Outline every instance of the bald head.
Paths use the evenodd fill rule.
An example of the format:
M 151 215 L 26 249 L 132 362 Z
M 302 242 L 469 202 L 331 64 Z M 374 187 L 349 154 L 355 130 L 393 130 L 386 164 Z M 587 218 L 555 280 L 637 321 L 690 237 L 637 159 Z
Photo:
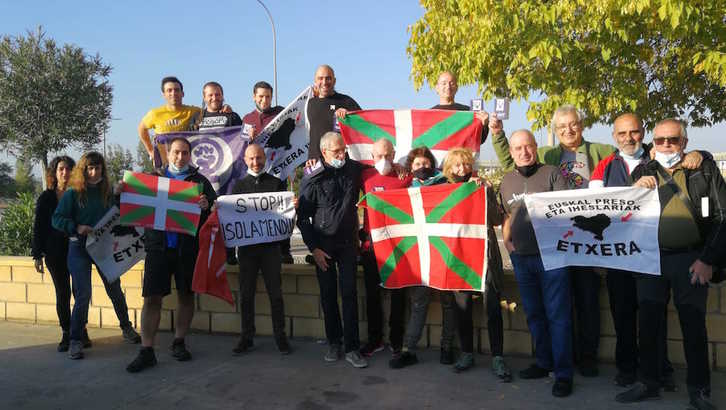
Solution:
M 374 162 L 376 162 L 382 158 L 386 158 L 392 161 L 395 155 L 394 147 L 390 140 L 383 138 L 381 138 L 374 143 L 372 147 L 372 154 Z
M 244 158 L 245 163 L 248 169 L 256 173 L 260 173 L 264 169 L 266 158 L 264 150 L 262 146 L 258 144 L 249 144 L 245 151 Z
M 314 79 L 314 86 L 318 92 L 318 98 L 324 98 L 333 95 L 335 91 L 334 90 L 336 80 L 334 70 L 329 65 L 323 64 L 318 67 L 315 72 Z
M 457 79 L 455 75 L 448 71 L 444 71 L 438 77 L 435 89 L 440 98 L 439 105 L 449 105 L 454 103 L 454 99 L 458 88 Z
M 537 159 L 537 144 L 534 136 L 530 130 L 522 129 L 512 133 L 509 144 L 510 148 L 510 154 L 516 165 L 522 167 L 531 165 L 535 163 Z
M 645 135 L 642 122 L 639 116 L 634 113 L 626 113 L 617 117 L 614 122 L 613 129 L 613 137 L 620 151 L 625 154 L 631 156 L 635 154 L 640 150 L 644 136 Z

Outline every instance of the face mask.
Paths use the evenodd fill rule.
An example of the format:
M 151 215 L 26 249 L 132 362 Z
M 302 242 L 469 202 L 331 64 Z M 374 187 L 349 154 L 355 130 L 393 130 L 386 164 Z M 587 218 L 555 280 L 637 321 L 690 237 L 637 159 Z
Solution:
M 420 180 L 425 180 L 430 178 L 435 175 L 435 171 L 433 168 L 429 168 L 423 167 L 413 172 L 414 177 Z
M 169 162 L 168 167 L 169 171 L 175 174 L 186 173 L 189 169 L 189 164 L 187 163 L 184 167 L 180 168 L 178 168 L 171 162 Z
M 247 171 L 248 174 L 254 177 L 257 177 L 263 173 L 265 171 L 260 172 L 256 172 L 248 168 Z
M 472 173 L 467 173 L 467 174 L 463 176 L 457 175 L 453 175 L 452 177 L 454 181 L 454 182 L 458 183 L 463 182 L 468 182 L 472 175 Z
M 672 167 L 681 161 L 681 152 L 676 152 L 668 154 L 661 153 L 657 151 L 655 155 L 655 160 L 659 163 L 665 168 L 670 168 Z
M 379 173 L 381 175 L 386 175 L 391 171 L 392 167 L 392 163 L 385 158 L 383 158 L 374 164 L 375 168 Z
M 629 155 L 624 152 L 620 151 L 621 156 L 624 158 L 631 160 L 636 160 L 641 158 L 643 154 L 644 150 L 642 146 L 642 144 L 637 151 L 636 151 L 631 155 Z
M 334 158 L 330 161 L 329 165 L 333 167 L 338 169 L 343 167 L 345 163 L 345 160 L 341 160 L 336 158 Z

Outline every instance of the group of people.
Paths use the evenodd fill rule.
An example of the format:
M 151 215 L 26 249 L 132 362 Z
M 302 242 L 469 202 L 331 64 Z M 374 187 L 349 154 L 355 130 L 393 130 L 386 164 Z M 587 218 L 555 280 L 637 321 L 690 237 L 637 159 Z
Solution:
M 687 386 L 692 407 L 712 410 L 705 316 L 707 286 L 725 243 L 726 184 L 708 152 L 686 153 L 687 135 L 685 124 L 676 119 L 664 119 L 654 128 L 652 144 L 644 144 L 645 130 L 639 116 L 629 112 L 615 119 L 613 135 L 617 147 L 583 140 L 583 116 L 572 106 L 562 106 L 555 112 L 550 126 L 560 142 L 556 147 L 539 147 L 530 130 L 515 130 L 507 140 L 500 119 L 478 111 L 474 117 L 482 123 L 481 143 L 489 136 L 505 172 L 498 196 L 487 179 L 474 172 L 474 155 L 464 147 L 451 149 L 441 165 L 427 148 L 411 149 L 403 164 L 397 164 L 393 145 L 383 138 L 372 144 L 372 167 L 349 158 L 337 124 L 350 111 L 361 109 L 354 99 L 335 90 L 335 75 L 331 66 L 321 65 L 314 74 L 314 96 L 308 103 L 310 150 L 297 202 L 297 225 L 315 263 L 328 345 L 324 361 L 346 360 L 355 368 L 367 367 L 367 359 L 384 349 L 382 292 L 390 292 L 389 343 L 393 353 L 388 365 L 395 370 L 418 363 L 416 349 L 423 330 L 430 301 L 435 292 L 441 301 L 442 323 L 440 362 L 461 373 L 474 365 L 472 306 L 480 297 L 469 292 L 439 291 L 424 286 L 383 290 L 366 217 L 360 228 L 356 204 L 361 193 L 438 184 L 473 182 L 487 189 L 488 262 L 483 300 L 487 314 L 493 373 L 505 383 L 513 376 L 503 357 L 503 325 L 501 307 L 502 259 L 493 227 L 502 225 L 503 242 L 509 252 L 534 345 L 536 362 L 518 373 L 523 380 L 554 376 L 552 395 L 562 397 L 572 393 L 575 362 L 582 377 L 598 376 L 597 355 L 600 332 L 599 288 L 601 272 L 593 268 L 575 267 L 545 270 L 523 198 L 528 193 L 607 186 L 636 186 L 658 190 L 662 211 L 659 230 L 662 276 L 607 269 L 606 280 L 617 338 L 615 384 L 630 388 L 617 395 L 616 401 L 631 402 L 659 397 L 661 389 L 672 390 L 676 387 L 666 349 L 666 308 L 671 288 L 681 324 L 688 367 Z M 61 156 L 51 163 L 48 189 L 38 200 L 33 250 L 39 272 L 44 258 L 56 285 L 59 319 L 65 334 L 58 350 L 70 349 L 70 358 L 80 358 L 89 343 L 85 330 L 90 292 L 90 259 L 85 251 L 85 237 L 114 200 L 101 154 L 86 153 L 74 169 L 71 158 Z M 183 87 L 178 78 L 165 77 L 161 86 L 166 105 L 150 111 L 139 124 L 139 134 L 150 156 L 158 155 L 160 176 L 198 182 L 205 187 L 199 203 L 203 225 L 218 194 L 190 162 L 191 143 L 180 137 L 154 148 L 148 130 L 160 133 L 191 130 L 196 127 L 244 126 L 251 140 L 244 154 L 248 174 L 231 185 L 230 194 L 287 190 L 287 184 L 264 171 L 265 152 L 253 139 L 282 108 L 270 106 L 272 87 L 260 81 L 252 91 L 256 109 L 242 119 L 223 103 L 222 85 L 210 81 L 203 88 L 205 109 L 182 105 Z M 126 368 L 133 373 L 155 365 L 154 337 L 158 329 L 163 297 L 171 293 L 170 280 L 174 276 L 178 301 L 172 355 L 179 361 L 192 359 L 184 341 L 195 309 L 190 280 L 200 241 L 195 236 L 147 229 L 140 339 L 131 327 L 118 281 L 104 284 L 115 306 L 126 340 L 143 344 L 138 355 Z M 231 253 L 240 264 L 241 337 L 232 352 L 243 355 L 255 346 L 254 299 L 258 272 L 262 274 L 270 298 L 275 341 L 281 354 L 291 352 L 285 331 L 280 269 L 290 244 L 269 243 L 241 247 Z M 444 71 L 435 85 L 441 101 L 432 109 L 469 110 L 468 106 L 456 103 L 456 75 Z M 358 260 L 363 265 L 369 340 L 360 347 L 356 277 Z M 68 319 L 69 270 L 76 304 Z M 63 248 L 52 250 L 48 241 L 68 242 L 67 259 Z M 461 352 L 456 356 L 453 346 L 457 332 Z M 408 321 L 403 318 L 407 301 L 410 305 Z M 338 287 L 342 302 L 342 320 L 338 303 Z

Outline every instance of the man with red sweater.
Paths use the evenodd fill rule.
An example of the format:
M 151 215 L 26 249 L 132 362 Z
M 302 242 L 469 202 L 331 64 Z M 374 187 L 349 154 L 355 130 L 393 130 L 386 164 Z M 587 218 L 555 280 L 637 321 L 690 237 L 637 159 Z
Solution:
M 368 341 L 359 352 L 363 355 L 369 357 L 383 349 L 383 315 L 380 284 L 381 280 L 372 246 L 370 231 L 367 215 L 364 216 L 364 228 L 360 233 L 362 243 L 361 248 L 361 261 L 364 272 L 364 279 L 366 290 L 366 303 L 368 322 Z M 393 162 L 395 155 L 394 147 L 389 140 L 381 138 L 372 145 L 372 156 L 375 167 L 366 169 L 362 172 L 363 189 L 365 193 L 404 188 L 410 185 L 412 176 L 401 179 L 393 166 Z M 391 304 L 389 320 L 390 332 L 390 343 L 395 356 L 400 351 L 402 346 L 404 327 L 403 316 L 405 308 L 403 288 L 390 290 Z

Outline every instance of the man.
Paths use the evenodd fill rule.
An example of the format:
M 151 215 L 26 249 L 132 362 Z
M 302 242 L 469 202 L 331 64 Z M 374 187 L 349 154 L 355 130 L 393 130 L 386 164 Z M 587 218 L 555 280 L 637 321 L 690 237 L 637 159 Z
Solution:
M 256 331 L 255 326 L 255 297 L 258 271 L 261 270 L 270 301 L 273 330 L 277 347 L 281 354 L 285 355 L 290 353 L 290 348 L 285 331 L 284 307 L 281 286 L 281 263 L 279 243 L 271 242 L 238 247 L 238 256 L 240 263 L 240 299 L 241 321 L 241 337 L 237 345 L 232 351 L 236 354 L 241 354 L 250 350 L 253 346 L 253 339 Z M 244 160 L 247 166 L 247 176 L 237 181 L 231 190 L 229 194 L 242 194 L 286 191 L 286 184 L 279 179 L 269 174 L 264 171 L 266 158 L 262 146 L 255 144 L 250 144 L 245 151 Z
M 613 146 L 585 141 L 582 135 L 583 127 L 583 119 L 577 109 L 570 105 L 563 105 L 556 110 L 551 121 L 552 132 L 556 134 L 559 140 L 559 145 L 555 147 L 541 147 L 537 149 L 537 159 L 541 163 L 559 167 L 561 173 L 568 182 L 571 189 L 587 188 L 590 176 L 596 164 L 615 151 Z M 570 267 L 576 320 L 576 355 L 579 360 L 579 370 L 584 377 L 594 377 L 598 375 L 597 362 L 597 353 L 600 336 L 600 318 L 599 301 L 600 275 L 591 267 Z M 501 130 L 500 121 L 493 120 L 492 135 L 492 143 L 504 170 L 511 170 L 516 163 L 512 160 L 506 138 Z
M 175 77 L 170 76 L 162 78 L 161 85 L 162 96 L 166 101 L 165 105 L 149 110 L 138 125 L 138 134 L 149 156 L 154 162 L 155 166 L 166 165 L 167 155 L 166 144 L 157 144 L 159 157 L 155 157 L 154 148 L 150 137 L 149 130 L 153 129 L 155 134 L 193 130 L 201 118 L 201 111 L 198 107 L 183 105 L 182 100 L 184 95 L 182 83 Z
M 198 236 L 156 230 L 147 228 L 145 232 L 145 245 L 146 255 L 144 267 L 144 280 L 142 294 L 144 300 L 141 319 L 142 333 L 142 347 L 138 355 L 127 367 L 127 371 L 134 373 L 155 365 L 157 361 L 153 348 L 160 321 L 163 297 L 171 293 L 171 277 L 174 276 L 178 302 L 178 306 L 174 315 L 175 329 L 175 336 L 171 349 L 173 357 L 180 361 L 187 361 L 191 359 L 191 353 L 186 349 L 185 338 L 193 317 L 195 305 L 192 287 L 193 273 L 199 246 Z M 209 208 L 216 198 L 216 194 L 210 182 L 191 165 L 191 144 L 184 138 L 178 137 L 169 142 L 168 165 L 161 170 L 160 176 L 202 184 L 203 192 L 198 203 L 201 213 L 198 228 L 203 225 L 210 213 Z
M 219 83 L 212 81 L 206 83 L 203 87 L 203 98 L 205 105 L 202 115 L 202 120 L 199 125 L 199 129 L 207 129 L 218 128 L 242 125 L 242 120 L 237 113 L 230 110 L 223 112 L 224 100 L 223 88 Z
M 272 86 L 268 83 L 264 81 L 259 81 L 253 87 L 253 101 L 255 105 L 255 109 L 247 114 L 243 117 L 244 129 L 252 141 L 269 123 L 273 119 L 285 108 L 281 106 L 271 106 L 273 90 Z M 282 254 L 282 262 L 288 264 L 295 263 L 291 253 L 291 241 L 289 238 L 280 242 L 280 250 Z
M 367 214 L 364 218 L 364 227 L 360 234 L 363 242 L 361 249 L 361 261 L 364 272 L 364 281 L 366 289 L 366 303 L 368 323 L 368 341 L 360 351 L 363 356 L 370 357 L 377 352 L 383 350 L 383 315 L 381 295 L 381 280 L 370 236 Z M 364 193 L 406 188 L 411 184 L 412 176 L 401 179 L 393 167 L 395 155 L 394 146 L 389 140 L 381 138 L 372 145 L 372 157 L 375 167 L 366 169 L 362 172 L 363 187 Z M 395 356 L 400 353 L 403 341 L 405 301 L 403 289 L 390 289 L 391 304 L 389 320 L 390 332 L 390 344 Z
M 309 148 L 308 159 L 317 159 L 321 157 L 321 151 L 319 147 L 321 136 L 329 131 L 340 132 L 340 128 L 337 120 L 346 116 L 348 111 L 360 110 L 361 108 L 355 100 L 348 96 L 335 91 L 336 78 L 333 69 L 327 65 L 322 65 L 317 68 L 314 77 L 314 92 L 316 97 L 309 100 L 307 106 L 307 113 L 310 127 L 309 134 Z
M 339 133 L 327 132 L 320 139 L 319 148 L 322 153 L 322 160 L 311 167 L 307 167 L 301 184 L 297 224 L 305 243 L 311 252 L 315 263 L 324 315 L 325 329 L 329 345 L 324 361 L 332 362 L 339 360 L 343 353 L 341 342 L 345 340 L 345 359 L 357 368 L 367 367 L 367 362 L 359 353 L 358 315 L 356 281 L 357 263 L 357 237 L 358 217 L 356 205 L 361 187 L 361 173 L 364 167 L 358 162 L 347 158 L 345 143 Z M 343 322 L 342 326 L 337 300 L 338 275 L 340 279 L 343 313 Z
M 726 185 L 715 162 L 706 158 L 697 170 L 684 169 L 681 163 L 688 140 L 685 125 L 677 119 L 666 119 L 655 125 L 654 134 L 655 159 L 635 169 L 632 175 L 636 186 L 658 190 L 661 207 L 658 237 L 661 263 L 661 275 L 638 275 L 636 282 L 639 308 L 640 366 L 642 381 L 635 384 L 631 389 L 616 396 L 618 402 L 633 402 L 660 397 L 660 369 L 665 353 L 660 342 L 665 336 L 665 318 L 663 314 L 671 288 L 682 331 L 687 368 L 687 384 L 691 407 L 697 409 L 716 409 L 710 401 L 710 377 L 706 321 L 706 307 L 709 282 L 712 276 L 715 263 L 723 260 L 722 254 L 726 246 Z
M 455 102 L 455 96 L 458 90 L 457 78 L 451 72 L 445 71 L 440 74 L 437 80 L 435 90 L 439 96 L 439 103 L 430 109 L 454 110 L 459 111 L 469 111 L 471 107 Z M 480 143 L 482 144 L 485 142 L 488 135 L 488 114 L 483 111 L 475 111 L 475 116 L 482 124 L 482 129 Z
M 509 252 L 527 318 L 528 326 L 535 344 L 536 363 L 519 373 L 521 379 L 534 379 L 547 377 L 550 370 L 554 371 L 555 379 L 551 393 L 558 398 L 571 395 L 573 374 L 572 357 L 570 283 L 567 268 L 544 270 L 533 228 L 523 198 L 524 194 L 562 190 L 568 187 L 557 167 L 539 163 L 536 156 L 537 146 L 533 134 L 527 130 L 520 130 L 513 133 L 508 145 L 515 169 L 504 175 L 500 188 L 500 199 L 507 215 L 502 229 L 504 245 Z

